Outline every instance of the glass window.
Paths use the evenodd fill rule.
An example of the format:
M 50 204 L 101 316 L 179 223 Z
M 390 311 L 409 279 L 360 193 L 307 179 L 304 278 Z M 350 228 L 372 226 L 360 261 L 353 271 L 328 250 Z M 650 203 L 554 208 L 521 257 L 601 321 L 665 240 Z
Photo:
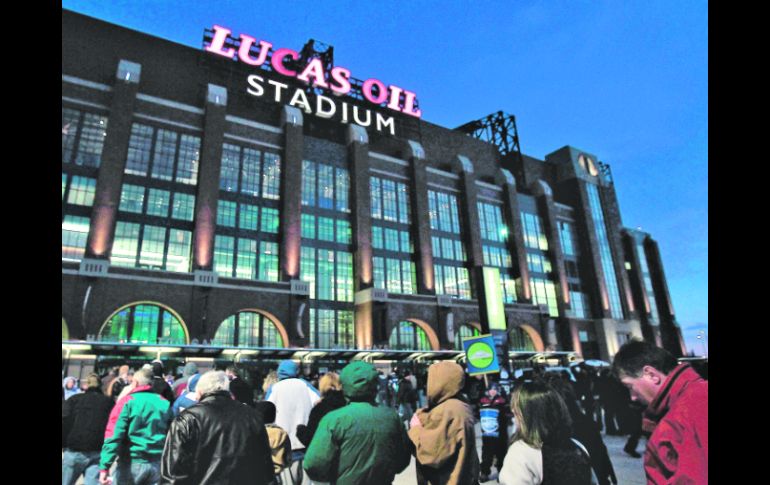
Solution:
M 311 206 L 316 206 L 316 164 L 309 161 L 303 161 L 302 166 L 303 166 L 302 183 L 302 205 Z
M 260 163 L 261 152 L 250 148 L 244 148 L 241 173 L 241 192 L 249 195 L 256 196 L 260 196 L 260 184 L 261 180 Z
M 262 196 L 266 199 L 274 199 L 276 200 L 280 198 L 280 158 L 277 154 L 271 153 L 265 153 L 264 156 L 263 183 L 263 191 Z
M 178 165 L 176 175 L 176 182 L 192 185 L 197 184 L 197 180 L 199 164 L 200 150 L 200 138 L 195 136 L 187 135 L 181 135 L 179 151 Z
M 237 191 L 238 185 L 239 168 L 240 160 L 240 147 L 235 145 L 223 144 L 222 155 L 220 170 L 220 189 L 225 191 L 232 192 Z
M 178 272 L 189 272 L 191 265 L 191 232 L 177 229 L 169 229 L 169 235 L 168 250 L 167 255 L 166 270 Z
M 162 227 L 152 226 L 144 226 L 139 262 L 140 267 L 154 269 L 163 269 L 164 250 L 166 237 L 166 228 Z
M 334 241 L 334 219 L 329 218 L 325 217 L 318 217 L 318 239 L 326 241 Z
M 266 281 L 278 281 L 279 277 L 279 267 L 278 246 L 277 242 L 261 241 L 260 246 L 259 279 Z
M 70 108 L 62 108 L 62 162 L 67 163 L 71 162 L 75 144 L 76 136 L 79 128 L 80 112 Z
M 221 276 L 232 277 L 234 258 L 234 249 L 235 245 L 234 238 L 232 237 L 220 235 L 215 235 L 214 260 L 214 271 Z
M 370 177 L 371 218 L 376 219 L 382 219 L 381 190 L 381 179 L 374 177 Z
M 278 233 L 280 220 L 279 217 L 279 212 L 277 209 L 265 207 L 262 207 L 261 210 L 262 216 L 260 230 L 267 233 Z
M 345 220 L 341 220 L 337 219 L 336 224 L 337 228 L 336 239 L 338 243 L 348 244 L 352 244 L 352 232 L 351 227 L 349 222 Z
M 194 212 L 195 202 L 195 196 L 190 194 L 176 192 L 174 195 L 172 213 L 172 217 L 178 219 L 188 221 L 192 221 Z
M 126 212 L 139 213 L 143 213 L 143 207 L 145 191 L 145 188 L 141 186 L 127 184 L 123 184 L 121 195 L 121 199 L 119 207 L 119 210 Z
M 162 180 L 172 180 L 174 169 L 174 162 L 176 153 L 177 137 L 176 133 L 168 130 L 160 129 L 157 132 L 157 137 L 155 146 L 151 177 Z
M 265 347 L 280 348 L 284 346 L 281 336 L 276 327 L 267 317 L 255 312 L 239 312 L 238 314 L 230 316 L 221 323 L 213 339 L 212 344 L 216 345 L 242 347 Z
M 255 279 L 257 263 L 257 241 L 250 239 L 242 238 L 238 238 L 238 242 L 237 263 L 235 271 L 235 277 L 246 279 Z
M 236 223 L 236 212 L 237 204 L 234 202 L 223 200 L 218 200 L 217 220 L 217 224 L 222 226 L 231 227 L 235 227 Z
M 79 140 L 75 162 L 78 165 L 94 167 L 99 167 L 100 163 L 107 126 L 107 117 L 90 113 L 85 113 L 83 117 L 83 122 Z
M 81 260 L 84 254 L 90 225 L 90 220 L 85 217 L 81 217 L 70 215 L 65 215 L 62 225 L 62 259 L 75 260 Z
M 170 196 L 170 192 L 165 190 L 153 189 L 149 189 L 147 208 L 147 215 L 154 215 L 164 217 L 168 217 Z
M 315 216 L 308 214 L 301 214 L 301 238 L 316 239 Z
M 187 343 L 187 332 L 182 323 L 170 312 L 159 306 L 147 304 L 141 304 L 126 308 L 115 314 L 105 325 L 99 333 L 99 340 L 113 342 L 150 343 L 154 344 L 163 343 L 183 345 Z
M 335 194 L 336 200 L 335 207 L 337 211 L 344 212 L 350 212 L 349 201 L 350 183 L 348 170 L 340 168 L 335 168 L 336 180 Z
M 152 145 L 153 131 L 152 127 L 137 123 L 133 123 L 131 129 L 131 134 L 129 140 L 129 145 L 125 173 L 135 175 L 146 176 L 149 168 L 150 157 Z
M 318 173 L 318 207 L 328 209 L 333 209 L 334 187 L 334 170 L 332 166 L 319 164 Z
M 88 206 L 92 206 L 93 204 L 95 193 L 96 179 L 87 177 L 73 176 L 71 180 L 69 193 L 67 199 L 67 203 L 71 204 Z
M 239 217 L 239 228 L 243 229 L 252 230 L 256 231 L 258 226 L 259 207 L 254 205 L 246 204 L 240 204 Z
M 401 321 L 398 325 L 394 326 L 389 339 L 389 348 L 396 350 L 404 350 L 427 351 L 432 349 L 427 335 L 424 330 L 415 324 L 409 321 Z
M 116 224 L 115 237 L 110 260 L 112 265 L 119 266 L 135 267 L 139 242 L 140 224 L 118 221 Z
M 604 278 L 609 299 L 609 307 L 612 317 L 619 320 L 624 318 L 619 292 L 612 254 L 609 243 L 607 230 L 597 186 L 587 183 L 588 197 L 595 228 L 596 236 L 599 246 L 599 250 L 602 268 L 604 272 Z

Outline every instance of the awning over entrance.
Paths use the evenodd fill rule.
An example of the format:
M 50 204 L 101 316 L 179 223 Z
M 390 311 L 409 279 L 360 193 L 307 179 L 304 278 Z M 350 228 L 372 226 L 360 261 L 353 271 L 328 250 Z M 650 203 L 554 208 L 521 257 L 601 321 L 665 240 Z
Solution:
M 465 352 L 452 350 L 425 351 L 374 349 L 315 349 L 301 348 L 235 347 L 228 346 L 151 344 L 93 341 L 62 341 L 62 357 L 70 359 L 94 359 L 100 356 L 141 357 L 151 358 L 172 357 L 178 359 L 224 359 L 236 361 L 249 360 L 273 360 L 292 359 L 307 363 L 319 360 L 345 360 L 417 362 L 425 362 L 445 360 L 465 361 Z M 510 351 L 509 356 L 512 362 L 522 361 L 549 364 L 556 359 L 561 365 L 580 360 L 575 352 L 534 352 Z

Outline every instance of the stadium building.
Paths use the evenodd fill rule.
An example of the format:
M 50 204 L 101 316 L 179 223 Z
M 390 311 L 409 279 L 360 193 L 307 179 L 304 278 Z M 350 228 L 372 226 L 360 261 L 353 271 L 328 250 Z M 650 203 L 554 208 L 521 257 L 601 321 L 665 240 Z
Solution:
M 232 32 L 225 26 L 202 26 L 203 45 L 196 49 L 65 10 L 62 14 L 62 356 L 94 362 L 105 356 L 163 355 L 186 359 L 247 358 L 456 358 L 464 336 L 493 333 L 502 352 L 568 352 L 585 359 L 610 359 L 625 340 L 637 335 L 682 356 L 684 347 L 665 279 L 657 242 L 647 233 L 623 227 L 609 165 L 588 151 L 567 145 L 540 159 L 521 153 L 514 116 L 499 112 L 451 130 L 423 120 L 415 92 L 368 77 L 388 73 L 355 73 L 335 64 L 333 48 L 311 40 L 299 52 L 258 39 L 258 32 Z

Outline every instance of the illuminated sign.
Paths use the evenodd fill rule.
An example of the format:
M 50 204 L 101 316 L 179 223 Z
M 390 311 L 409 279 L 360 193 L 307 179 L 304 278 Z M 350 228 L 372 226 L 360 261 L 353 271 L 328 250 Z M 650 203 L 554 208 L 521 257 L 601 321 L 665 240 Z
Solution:
M 240 44 L 237 53 L 235 47 L 226 47 L 227 39 L 231 36 L 232 30 L 214 24 L 212 41 L 204 49 L 209 52 L 253 66 L 258 67 L 268 62 L 268 56 L 272 50 L 269 63 L 272 70 L 284 76 L 297 79 L 315 87 L 330 90 L 332 94 L 339 96 L 348 94 L 351 90 L 351 71 L 341 66 L 333 67 L 327 76 L 320 58 L 311 58 L 301 70 L 293 70 L 286 66 L 286 59 L 299 60 L 301 54 L 291 49 L 285 48 L 273 49 L 272 43 L 262 40 L 258 41 L 258 54 L 253 56 L 251 50 L 257 42 L 255 38 L 245 34 L 239 34 Z M 421 110 L 415 106 L 416 93 L 394 85 L 386 85 L 377 79 L 371 78 L 363 82 L 361 93 L 366 100 L 378 106 L 387 101 L 386 108 L 418 118 L 421 118 Z M 248 82 L 253 86 L 253 80 L 251 75 Z M 278 90 L 275 98 L 279 97 Z
M 472 337 L 464 338 L 462 341 L 463 347 L 466 354 L 467 371 L 469 375 L 476 375 L 499 372 L 500 370 L 495 349 L 495 345 L 494 338 L 490 335 L 480 335 Z
M 483 267 L 484 302 L 490 330 L 506 330 L 506 324 L 502 292 L 500 281 L 499 269 L 495 267 Z

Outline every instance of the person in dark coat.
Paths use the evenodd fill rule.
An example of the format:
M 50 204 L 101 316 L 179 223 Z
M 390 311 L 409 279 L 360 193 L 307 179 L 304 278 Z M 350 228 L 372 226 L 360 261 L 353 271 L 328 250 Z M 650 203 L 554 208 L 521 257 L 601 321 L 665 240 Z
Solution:
M 326 414 L 347 404 L 342 389 L 339 377 L 336 373 L 330 372 L 321 377 L 319 384 L 319 389 L 322 399 L 315 404 L 311 410 L 307 425 L 301 424 L 297 425 L 297 437 L 305 447 L 309 446 L 321 420 Z
M 201 376 L 196 388 L 199 403 L 185 410 L 171 424 L 161 459 L 161 484 L 190 485 L 247 485 L 270 484 L 274 479 L 272 456 L 268 436 L 260 412 L 230 397 L 228 377 L 221 371 L 209 371 Z
M 176 398 L 175 394 L 164 377 L 164 367 L 162 361 L 158 360 L 154 360 L 151 364 L 153 378 L 151 383 L 152 391 L 160 395 L 168 401 L 173 404 Z
M 481 473 L 480 482 L 488 481 L 493 461 L 497 460 L 496 467 L 499 471 L 502 467 L 508 444 L 508 435 L 507 431 L 508 423 L 507 401 L 500 392 L 499 383 L 491 382 L 487 391 L 479 400 L 480 416 L 480 424 L 482 435 L 482 458 L 480 466 Z
M 555 376 L 547 381 L 559 393 L 564 400 L 572 420 L 572 437 L 584 445 L 590 457 L 591 466 L 598 481 L 598 485 L 617 484 L 617 479 L 606 447 L 601 436 L 599 425 L 583 413 L 579 407 L 577 398 L 571 383 Z
M 86 392 L 75 395 L 62 403 L 62 445 L 64 452 L 62 463 L 62 485 L 74 485 L 81 475 L 85 475 L 85 485 L 94 485 L 98 483 L 100 454 L 104 439 L 105 430 L 113 404 L 113 400 L 102 393 L 98 375 L 92 373 L 88 375 L 85 381 L 87 386 Z
M 253 389 L 245 380 L 240 377 L 239 372 L 235 366 L 228 366 L 226 370 L 226 374 L 230 380 L 230 386 L 229 388 L 231 393 L 236 400 L 253 407 L 255 406 L 254 399 L 254 393 Z

